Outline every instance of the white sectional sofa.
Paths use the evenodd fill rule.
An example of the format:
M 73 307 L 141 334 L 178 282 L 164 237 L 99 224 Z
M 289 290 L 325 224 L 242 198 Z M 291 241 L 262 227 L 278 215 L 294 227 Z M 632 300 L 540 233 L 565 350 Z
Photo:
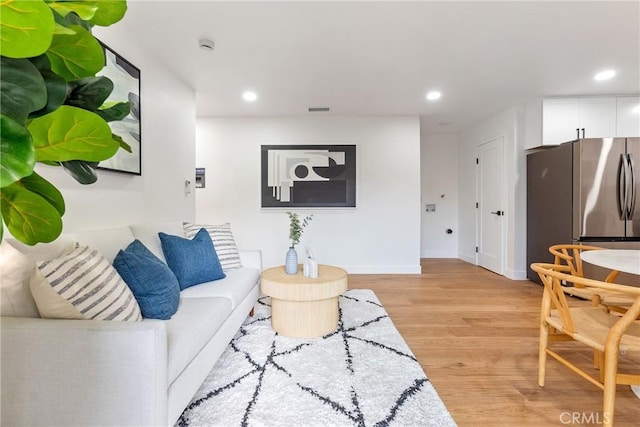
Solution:
M 4 241 L 2 246 L 11 244 L 12 257 L 3 252 L 1 279 L 14 289 L 3 289 L 3 316 L 1 320 L 1 425 L 12 426 L 32 425 L 63 426 L 157 426 L 174 424 L 254 306 L 260 294 L 261 253 L 257 251 L 240 251 L 242 267 L 228 272 L 224 279 L 193 286 L 181 291 L 178 310 L 170 320 L 144 320 L 136 322 L 44 319 L 37 317 L 37 309 L 28 292 L 28 278 L 34 261 L 56 257 L 70 241 L 77 241 L 97 250 L 111 262 L 119 251 L 137 238 L 160 259 L 164 260 L 157 232 L 184 236 L 181 222 L 168 224 L 146 224 L 64 235 L 54 243 L 29 247 L 14 241 Z M 16 289 L 20 280 L 25 289 Z M 22 258 L 17 261 L 15 247 Z

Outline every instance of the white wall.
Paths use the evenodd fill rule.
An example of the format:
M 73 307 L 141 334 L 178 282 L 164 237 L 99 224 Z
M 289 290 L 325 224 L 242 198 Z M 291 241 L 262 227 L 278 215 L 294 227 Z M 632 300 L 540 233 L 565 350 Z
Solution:
M 65 199 L 67 210 L 63 218 L 65 232 L 108 227 L 147 221 L 192 220 L 195 214 L 195 198 L 193 192 L 185 197 L 184 180 L 194 181 L 195 155 L 195 91 L 167 71 L 165 67 L 148 55 L 145 49 L 135 44 L 135 37 L 127 33 L 125 20 L 109 28 L 96 28 L 93 34 L 141 70 L 142 158 L 142 176 L 131 175 L 100 170 L 98 181 L 93 185 L 81 186 L 60 168 L 38 165 L 37 171 L 61 190 Z
M 475 248 L 476 244 L 476 168 L 475 161 L 478 145 L 498 137 L 504 137 L 505 151 L 506 205 L 504 209 L 506 213 L 506 238 L 504 276 L 514 279 L 526 279 L 526 160 L 523 139 L 524 106 L 514 106 L 494 116 L 463 131 L 460 136 L 459 147 L 459 258 L 472 263 L 476 262 Z
M 458 258 L 458 134 L 448 134 L 446 135 L 421 135 L 421 257 L 428 258 Z M 426 204 L 436 204 L 436 212 L 425 212 Z M 451 229 L 453 233 L 447 234 L 446 229 Z
M 231 222 L 234 235 L 240 247 L 262 249 L 264 267 L 283 264 L 288 245 L 288 220 L 285 209 L 260 209 L 260 145 L 297 144 L 355 144 L 357 156 L 357 207 L 350 209 L 315 209 L 299 210 L 304 215 L 315 214 L 311 224 L 305 231 L 298 249 L 299 257 L 303 256 L 305 247 L 310 246 L 319 262 L 341 266 L 352 273 L 420 273 L 420 135 L 418 117 L 313 117 L 232 118 L 197 118 L 196 166 L 206 168 L 206 189 L 196 189 L 196 220 L 201 223 Z

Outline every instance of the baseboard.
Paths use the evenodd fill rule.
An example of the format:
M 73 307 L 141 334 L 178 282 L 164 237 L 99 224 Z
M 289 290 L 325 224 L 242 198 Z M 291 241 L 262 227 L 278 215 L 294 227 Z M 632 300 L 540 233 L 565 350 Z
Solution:
M 421 274 L 421 265 L 369 265 L 371 266 L 363 265 L 352 265 L 350 266 L 341 266 L 350 274 Z
M 437 251 L 422 251 L 421 254 L 421 258 L 458 258 L 458 254 L 457 253 L 453 253 Z
M 469 263 L 476 265 L 476 255 L 475 253 L 471 255 L 463 253 L 459 253 L 459 259 L 460 259 Z
M 345 270 L 350 274 L 421 274 L 422 267 L 419 264 L 415 265 L 343 265 L 333 264 Z M 277 267 L 274 265 L 263 265 L 263 270 L 273 267 Z
M 516 270 L 506 269 L 505 274 L 506 277 L 513 280 L 528 280 L 527 276 L 527 272 L 522 270 Z

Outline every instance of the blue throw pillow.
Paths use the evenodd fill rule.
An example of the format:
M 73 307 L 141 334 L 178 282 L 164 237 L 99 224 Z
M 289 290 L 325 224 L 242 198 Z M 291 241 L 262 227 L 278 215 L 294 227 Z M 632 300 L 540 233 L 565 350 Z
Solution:
M 167 320 L 177 311 L 179 303 L 180 289 L 177 278 L 169 268 L 137 239 L 124 250 L 120 250 L 114 260 L 113 265 L 133 293 L 139 305 L 143 318 Z
M 223 271 L 219 260 L 208 232 L 203 228 L 190 240 L 182 237 L 170 235 L 160 232 L 159 235 L 163 251 L 168 265 L 178 279 L 181 290 L 197 284 L 221 279 L 227 277 Z

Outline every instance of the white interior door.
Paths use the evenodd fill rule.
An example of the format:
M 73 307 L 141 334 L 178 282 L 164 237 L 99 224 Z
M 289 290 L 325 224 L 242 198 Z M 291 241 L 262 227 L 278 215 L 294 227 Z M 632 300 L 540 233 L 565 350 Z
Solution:
M 478 219 L 478 265 L 502 275 L 504 274 L 504 248 L 505 214 L 505 201 L 504 190 L 505 186 L 504 167 L 504 139 L 500 137 L 478 146 L 478 165 L 477 169 L 478 179 L 478 207 L 477 211 Z

